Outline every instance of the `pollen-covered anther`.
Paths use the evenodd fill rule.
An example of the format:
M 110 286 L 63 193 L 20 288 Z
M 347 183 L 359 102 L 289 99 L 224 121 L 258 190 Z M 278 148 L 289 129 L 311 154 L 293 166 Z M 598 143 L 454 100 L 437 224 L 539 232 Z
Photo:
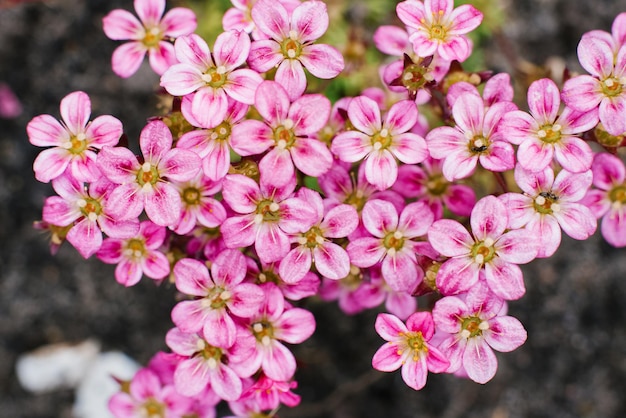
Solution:
M 252 327 L 254 332 L 259 333 L 263 331 L 263 325 L 260 323 L 256 323 L 252 325 L 254 326 Z
M 146 173 L 151 171 L 151 164 L 148 162 L 142 163 L 141 170 Z
M 269 346 L 271 343 L 271 338 L 268 336 L 266 335 L 261 338 L 261 343 L 265 346 Z
M 70 149 L 74 146 L 73 145 L 71 141 L 66 141 L 61 144 L 62 149 L 63 148 L 66 149 Z
M 465 329 L 463 329 L 460 334 L 462 338 L 467 339 L 471 336 L 471 332 L 469 330 Z
M 397 240 L 401 240 L 399 239 L 403 238 L 403 235 L 401 231 L 395 231 L 393 235 L 393 237 Z
M 375 142 L 373 145 L 374 150 L 378 151 L 379 150 L 382 148 L 382 144 L 379 142 Z
M 474 139 L 473 146 L 476 148 L 480 148 L 484 146 L 485 144 L 483 140 L 481 139 L 476 139 L 475 141 Z
M 145 193 L 149 193 L 151 192 L 153 188 L 151 183 L 145 183 L 142 187 L 142 191 Z
M 213 359 L 212 357 L 207 360 L 207 364 L 210 369 L 214 369 L 217 368 L 217 362 L 214 357 Z
M 324 243 L 324 237 L 317 235 L 315 238 L 316 243 L 321 245 L 322 244 Z
M 484 262 L 484 256 L 481 254 L 477 254 L 474 259 L 476 263 L 481 264 Z
M 283 127 L 288 130 L 293 128 L 294 124 L 293 120 L 292 120 L 288 118 L 283 121 Z
M 280 149 L 285 149 L 287 147 L 287 143 L 284 139 L 280 139 L 277 143 L 276 147 L 277 146 Z
M 391 257 L 394 257 L 396 253 L 397 252 L 395 248 L 389 248 L 387 251 L 387 255 Z
M 217 74 L 221 74 L 219 75 L 226 73 L 226 68 L 222 65 L 221 65 L 216 68 L 216 70 Z
M 225 290 L 221 292 L 219 296 L 220 298 L 221 299 L 225 301 L 230 299 L 232 295 L 230 291 L 226 290 Z
M 560 205 L 557 203 L 552 203 L 550 207 L 550 209 L 554 212 L 559 212 L 560 210 Z
M 210 136 L 211 141 L 212 140 L 216 140 L 219 136 L 218 133 L 214 132 L 212 132 Z
M 261 214 L 256 214 L 254 217 L 253 222 L 258 225 L 259 223 L 260 225 L 263 221 L 263 215 Z
M 298 36 L 297 31 L 296 31 L 292 29 L 292 30 L 289 31 L 289 38 L 293 40 L 297 40 Z
M 483 241 L 483 243 L 486 247 L 490 247 L 493 246 L 494 242 L 495 242 L 492 238 L 488 237 Z
M 269 210 L 272 212 L 276 212 L 280 209 L 280 205 L 278 203 L 274 202 L 272 202 L 269 206 Z
M 288 57 L 293 59 L 294 58 L 296 57 L 296 50 L 294 49 L 288 49 L 287 52 Z
M 478 327 L 481 331 L 485 331 L 489 329 L 490 327 L 488 322 L 486 321 L 481 321 Z
M 87 203 L 85 199 L 80 199 L 76 202 L 78 207 L 83 208 L 87 205 Z
M 470 140 L 474 139 L 474 135 L 473 133 L 469 131 L 465 131 L 464 133 L 464 137 L 468 140 Z
M 90 212 L 87 217 L 91 222 L 95 222 L 96 221 L 98 217 L 96 213 L 94 212 Z
M 303 245 L 307 244 L 308 240 L 306 237 L 302 236 L 301 236 L 297 238 L 297 241 L 299 245 Z
M 535 198 L 535 203 L 540 206 L 543 206 L 545 204 L 546 200 L 543 196 L 540 195 Z
M 227 130 L 225 127 L 221 127 L 219 131 L 219 135 L 223 136 L 227 134 L 228 131 Z
M 389 135 L 389 133 L 388 129 L 384 128 L 380 131 L 380 134 L 379 132 L 380 137 L 385 138 Z
M 402 76 L 403 80 L 408 81 L 412 80 L 413 78 L 413 74 L 411 72 L 407 72 Z
M 200 339 L 198 339 L 196 343 L 197 351 L 202 351 L 204 350 L 206 346 L 206 342 L 204 340 Z

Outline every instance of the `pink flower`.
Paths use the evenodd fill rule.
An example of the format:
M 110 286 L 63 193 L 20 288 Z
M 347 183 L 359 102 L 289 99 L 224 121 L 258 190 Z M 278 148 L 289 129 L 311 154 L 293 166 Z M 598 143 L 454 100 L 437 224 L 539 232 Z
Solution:
M 90 122 L 91 108 L 91 103 L 87 94 L 81 91 L 76 91 L 63 98 L 60 104 L 62 122 L 57 121 L 52 115 L 39 115 L 32 119 L 27 126 L 27 131 L 31 144 L 42 147 L 52 147 L 41 152 L 35 160 L 34 165 L 35 177 L 40 181 L 46 183 L 68 170 L 73 177 L 82 182 L 90 182 L 99 178 L 101 174 L 96 165 L 96 149 L 100 149 L 104 146 L 115 146 L 123 132 L 122 123 L 114 117 L 109 115 L 99 116 Z
M 442 161 L 428 158 L 419 165 L 404 165 L 399 167 L 398 174 L 398 179 L 392 188 L 406 198 L 416 198 L 427 203 L 437 219 L 443 218 L 444 208 L 459 216 L 469 216 L 476 201 L 475 191 L 467 185 L 453 183 L 446 180 L 442 172 Z
M 190 110 L 193 117 L 202 126 L 208 128 L 214 128 L 224 121 L 228 111 L 228 97 L 249 105 L 254 103 L 254 94 L 262 79 L 258 73 L 250 69 L 240 68 L 245 62 L 250 49 L 250 39 L 246 33 L 237 31 L 222 32 L 217 38 L 212 53 L 204 40 L 200 36 L 193 34 L 177 39 L 175 45 L 176 53 L 179 63 L 173 65 L 161 76 L 161 85 L 171 94 L 175 96 L 184 96 L 194 93 Z
M 312 314 L 305 309 L 292 307 L 285 301 L 282 293 L 278 287 L 271 283 L 266 283 L 263 287 L 265 294 L 264 305 L 250 320 L 247 332 L 255 337 L 256 343 L 253 353 L 248 360 L 249 368 L 256 370 L 261 369 L 266 376 L 274 380 L 283 382 L 291 380 L 296 370 L 296 361 L 291 351 L 281 341 L 293 344 L 300 344 L 312 335 L 315 329 L 315 320 Z
M 121 220 L 137 218 L 144 208 L 149 218 L 160 226 L 173 226 L 178 222 L 181 210 L 181 196 L 168 180 L 181 182 L 191 180 L 200 169 L 201 161 L 194 152 L 176 148 L 172 149 L 173 137 L 167 125 L 162 120 L 153 120 L 146 125 L 140 135 L 140 145 L 145 161 L 141 164 L 130 149 L 121 147 L 104 147 L 98 157 L 98 164 L 103 174 L 110 180 L 118 185 L 109 196 L 110 212 Z
M 414 102 L 407 100 L 400 101 L 392 105 L 383 122 L 380 110 L 375 101 L 364 96 L 360 96 L 351 100 L 348 106 L 348 116 L 355 129 L 341 133 L 335 137 L 330 150 L 337 155 L 340 160 L 351 163 L 364 159 L 366 180 L 381 190 L 388 189 L 397 179 L 397 159 L 406 164 L 415 164 L 424 160 L 428 155 L 425 141 L 422 137 L 409 131 L 416 123 L 418 119 L 418 111 Z
M 243 387 L 241 378 L 229 364 L 241 361 L 241 351 L 239 354 L 226 348 L 213 346 L 200 335 L 193 333 L 184 332 L 178 328 L 173 328 L 166 334 L 166 342 L 173 352 L 182 357 L 177 364 L 174 374 L 174 386 L 177 392 L 185 396 L 191 397 L 199 395 L 209 387 L 222 399 L 228 401 L 236 400 L 241 396 Z
M 393 315 L 384 313 L 379 314 L 376 319 L 375 328 L 378 334 L 388 342 L 378 349 L 372 360 L 372 366 L 379 371 L 389 372 L 401 368 L 402 378 L 408 386 L 416 390 L 420 390 L 425 386 L 428 372 L 439 373 L 446 371 L 450 364 L 444 355 L 433 345 L 429 343 L 434 334 L 435 328 L 431 312 L 415 312 L 407 320 L 405 325 L 400 319 Z
M 195 297 L 195 299 L 180 302 L 172 309 L 172 319 L 175 325 L 183 331 L 193 333 L 201 331 L 208 343 L 217 347 L 228 348 L 234 344 L 236 335 L 236 327 L 235 320 L 231 315 L 241 318 L 248 318 L 256 314 L 261 305 L 263 298 L 263 292 L 257 285 L 249 283 L 242 283 L 246 274 L 246 260 L 242 253 L 236 250 L 225 250 L 219 254 L 211 266 L 211 275 L 204 263 L 197 260 L 186 258 L 177 262 L 174 267 L 174 274 L 177 289 L 183 293 Z
M 552 80 L 544 78 L 531 83 L 527 94 L 530 114 L 519 110 L 510 112 L 503 116 L 500 132 L 513 144 L 519 145 L 517 156 L 520 165 L 527 170 L 539 172 L 547 168 L 555 158 L 560 165 L 568 171 L 577 173 L 589 170 L 593 156 L 592 151 L 588 144 L 577 136 L 595 127 L 598 120 L 596 109 L 584 112 L 577 111 L 567 107 L 559 114 L 561 102 L 557 85 Z
M 200 129 L 190 131 L 183 134 L 176 143 L 176 147 L 193 151 L 202 159 L 202 168 L 205 175 L 210 179 L 214 181 L 218 181 L 224 178 L 231 167 L 231 155 L 229 146 L 231 141 L 233 128 L 237 124 L 244 119 L 249 108 L 249 106 L 235 100 L 228 98 L 228 106 L 226 115 L 223 121 L 214 128 Z M 189 96 L 185 96 L 182 101 L 182 113 L 188 121 L 191 112 L 192 100 Z M 198 126 L 203 124 L 200 122 L 196 121 Z M 195 125 L 196 123 L 189 121 Z
M 454 8 L 454 0 L 430 0 L 418 1 L 410 0 L 399 3 L 396 8 L 398 16 L 402 22 L 406 24 L 408 28 L 414 31 L 409 38 L 413 45 L 414 52 L 420 56 L 425 57 L 437 54 L 447 61 L 465 61 L 471 53 L 472 46 L 469 38 L 465 35 L 479 26 L 483 17 L 482 13 L 470 5 L 464 5 Z
M 313 272 L 306 273 L 304 277 L 297 282 L 292 284 L 284 282 L 278 272 L 280 265 L 280 261 L 273 263 L 261 263 L 248 257 L 248 280 L 259 285 L 270 282 L 278 286 L 282 292 L 285 298 L 294 301 L 301 300 L 316 295 L 320 285 L 320 279 L 318 275 Z
M 313 226 L 307 231 L 297 235 L 294 239 L 298 245 L 289 252 L 281 261 L 279 271 L 280 277 L 287 283 L 295 283 L 302 279 L 310 269 L 313 262 L 317 272 L 324 277 L 335 280 L 341 279 L 349 273 L 350 267 L 350 260 L 345 249 L 339 245 L 331 241 L 332 238 L 345 238 L 358 227 L 359 219 L 357 212 L 351 205 L 343 204 L 337 205 L 330 208 L 325 208 L 321 196 L 316 192 L 307 188 L 301 188 L 295 195 L 307 202 L 315 209 L 316 213 Z
M 222 24 L 225 31 L 234 30 L 243 31 L 252 34 L 252 38 L 256 40 L 266 38 L 267 36 L 260 33 L 256 27 L 251 15 L 252 8 L 256 4 L 257 0 L 230 0 L 234 7 L 233 7 L 225 11 L 222 20 Z M 276 0 L 279 2 L 290 12 L 302 3 L 300 0 Z
M 509 228 L 516 229 L 523 227 L 534 235 L 534 239 L 538 244 L 538 250 L 537 257 L 545 258 L 554 254 L 561 241 L 561 229 L 572 238 L 580 240 L 586 239 L 595 232 L 597 224 L 594 216 L 588 208 L 580 201 L 584 197 L 592 182 L 592 174 L 591 170 L 581 173 L 571 173 L 565 170 L 560 171 L 556 177 L 552 169 L 547 168 L 540 172 L 535 173 L 525 170 L 520 165 L 515 168 L 515 179 L 518 186 L 522 189 L 523 193 L 506 193 L 499 197 L 506 205 L 509 217 Z
M 179 192 L 181 199 L 181 212 L 177 223 L 171 229 L 179 235 L 186 235 L 194 229 L 197 224 L 209 228 L 215 228 L 220 226 L 227 216 L 226 211 L 221 202 L 215 199 L 214 196 L 221 191 L 221 182 L 214 182 L 207 178 L 201 170 L 194 178 L 186 182 L 172 182 L 172 184 Z
M 68 175 L 61 175 L 52 181 L 53 188 L 60 196 L 52 196 L 46 199 L 43 210 L 43 221 L 59 226 L 70 226 L 66 238 L 79 252 L 83 257 L 88 258 L 100 249 L 103 241 L 102 230 L 108 235 L 117 238 L 129 238 L 135 236 L 139 230 L 139 223 L 137 219 L 125 221 L 118 221 L 109 214 L 106 197 L 115 185 L 103 177 L 90 184 L 88 189 L 73 177 Z
M 599 119 L 607 132 L 616 136 L 626 133 L 626 119 L 623 115 L 626 111 L 626 40 L 624 36 L 624 30 L 626 15 L 622 13 L 613 22 L 612 33 L 596 30 L 585 33 L 582 37 L 577 49 L 580 64 L 591 75 L 582 75 L 574 77 L 566 81 L 563 88 L 563 100 L 569 106 L 584 113 L 598 108 Z
M 296 407 L 300 402 L 300 396 L 290 391 L 298 386 L 295 381 L 277 381 L 269 378 L 261 373 L 261 376 L 255 380 L 253 384 L 245 390 L 239 401 L 245 403 L 249 403 L 256 404 L 260 410 L 274 410 L 278 408 L 281 403 L 290 407 Z
M 396 291 L 405 291 L 411 293 L 423 276 L 423 272 L 417 264 L 416 252 L 422 253 L 430 247 L 426 242 L 418 242 L 417 238 L 425 235 L 434 219 L 433 213 L 424 202 L 408 203 L 399 216 L 393 204 L 382 200 L 371 200 L 366 203 L 362 213 L 363 223 L 368 232 L 373 236 L 355 239 L 348 244 L 347 250 L 352 264 L 358 267 L 370 267 L 381 261 L 382 265 L 382 274 L 389 286 Z
M 243 175 L 234 174 L 226 176 L 223 186 L 223 197 L 226 202 L 238 215 L 232 216 L 225 220 L 221 227 L 225 245 L 230 248 L 243 248 L 254 244 L 257 254 L 262 262 L 268 263 L 280 260 L 290 251 L 290 245 L 289 234 L 301 233 L 307 231 L 315 221 L 315 212 L 313 207 L 305 201 L 292 195 L 295 188 L 295 180 L 281 188 L 274 188 L 261 181 L 260 185 L 253 180 Z
M 602 218 L 601 229 L 602 236 L 612 245 L 616 247 L 626 247 L 626 170 L 622 161 L 617 157 L 607 153 L 597 153 L 592 164 L 593 178 L 593 184 L 596 188 L 588 191 L 581 203 L 587 205 L 597 219 Z
M 233 128 L 231 143 L 234 151 L 243 156 L 260 154 L 272 148 L 259 162 L 259 170 L 264 181 L 279 187 L 289 182 L 295 175 L 295 168 L 310 176 L 317 177 L 329 170 L 333 163 L 333 157 L 326 145 L 314 137 L 327 123 L 331 108 L 330 100 L 319 94 L 305 95 L 290 103 L 286 90 L 278 83 L 273 81 L 264 81 L 257 89 L 254 104 L 265 121 L 251 120 L 243 121 Z
M 511 102 L 497 102 L 490 107 L 486 108 L 483 99 L 476 92 L 466 92 L 457 98 L 452 107 L 452 112 L 456 125 L 455 127 L 443 126 L 432 129 L 426 137 L 431 157 L 438 159 L 443 159 L 443 174 L 448 181 L 452 181 L 470 176 L 474 172 L 478 161 L 485 168 L 491 171 L 503 172 L 513 168 L 515 164 L 513 147 L 497 129 L 498 124 L 505 113 L 517 107 Z
M 139 231 L 135 237 L 124 239 L 109 238 L 105 239 L 96 255 L 103 262 L 109 264 L 116 264 L 115 275 L 117 282 L 127 287 L 137 284 L 144 274 L 154 280 L 164 279 L 170 273 L 170 264 L 167 258 L 159 249 L 166 239 L 166 229 L 149 221 L 142 221 Z
M 163 385 L 159 380 L 158 376 L 150 369 L 145 368 L 138 371 L 128 385 L 128 391 L 120 391 L 111 397 L 108 404 L 109 411 L 117 418 L 139 418 L 152 415 L 159 414 L 164 417 L 179 417 L 186 414 L 190 405 L 189 399 L 177 393 L 173 386 L 169 385 Z
M 447 296 L 437 301 L 432 311 L 436 329 L 443 334 L 448 334 L 439 345 L 439 349 L 450 362 L 447 372 L 452 373 L 464 369 L 470 379 L 479 383 L 485 383 L 492 379 L 497 370 L 497 360 L 493 351 L 508 352 L 515 350 L 525 342 L 527 334 L 521 323 L 515 318 L 504 314 L 505 308 L 505 302 L 490 292 L 484 284 L 480 283 L 472 288 L 465 298 L 454 296 Z
M 537 248 L 533 234 L 528 231 L 521 229 L 506 231 L 508 224 L 508 209 L 497 197 L 489 195 L 478 201 L 472 210 L 470 221 L 473 237 L 459 222 L 449 219 L 436 220 L 428 231 L 428 238 L 433 248 L 444 256 L 451 257 L 441 265 L 436 277 L 437 288 L 445 295 L 458 294 L 469 290 L 478 283 L 480 272 L 484 270 L 486 282 L 493 293 L 499 297 L 508 300 L 520 298 L 525 292 L 522 272 L 518 265 L 530 262 L 536 257 Z
M 185 8 L 173 8 L 163 15 L 165 8 L 165 0 L 134 0 L 134 7 L 139 19 L 126 10 L 118 9 L 112 11 L 103 18 L 103 29 L 107 37 L 113 40 L 131 40 L 117 48 L 114 52 L 112 58 L 113 71 L 121 77 L 126 78 L 131 76 L 138 70 L 147 52 L 151 68 L 159 75 L 163 74 L 176 60 L 173 47 L 169 40 L 180 36 L 187 35 L 195 31 L 197 24 L 195 15 L 192 10 Z
M 252 45 L 248 61 L 251 68 L 260 72 L 265 72 L 277 66 L 274 79 L 285 88 L 290 100 L 295 100 L 305 92 L 307 82 L 303 67 L 307 68 L 313 76 L 323 79 L 335 78 L 343 69 L 344 65 L 343 55 L 335 48 L 324 44 L 313 44 L 327 31 L 329 20 L 325 2 L 315 0 L 302 3 L 290 13 L 281 3 L 273 0 L 258 0 L 251 10 L 252 18 L 258 30 L 270 39 L 256 40 Z
M 0 118 L 10 119 L 17 118 L 21 114 L 23 109 L 20 101 L 7 83 L 0 82 Z

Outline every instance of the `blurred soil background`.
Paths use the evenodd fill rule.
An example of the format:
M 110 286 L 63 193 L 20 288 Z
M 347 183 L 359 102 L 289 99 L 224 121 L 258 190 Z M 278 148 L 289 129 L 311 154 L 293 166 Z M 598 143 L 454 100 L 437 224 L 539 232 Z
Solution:
M 146 278 L 129 290 L 115 283 L 113 268 L 94 259 L 85 261 L 68 244 L 51 257 L 46 235 L 32 228 L 33 221 L 40 219 L 44 198 L 52 193 L 50 186 L 35 182 L 31 166 L 39 150 L 28 143 L 25 126 L 32 117 L 46 113 L 59 117 L 59 102 L 66 94 L 80 89 L 88 93 L 92 102 L 92 117 L 110 113 L 121 120 L 131 141 L 136 141 L 146 119 L 156 113 L 158 79 L 145 64 L 134 77 L 123 81 L 110 70 L 110 56 L 117 45 L 102 34 L 101 17 L 116 7 L 133 11 L 131 0 L 83 0 L 15 1 L 0 0 L 0 80 L 12 88 L 24 108 L 16 119 L 0 119 L 0 416 L 15 418 L 70 417 L 75 393 L 69 389 L 34 395 L 22 389 L 16 379 L 15 360 L 22 354 L 47 344 L 63 342 L 76 343 L 92 338 L 100 341 L 103 350 L 121 350 L 142 364 L 164 346 L 164 334 L 172 326 L 169 316 L 176 292 L 168 285 L 158 287 Z M 371 370 L 371 356 L 383 342 L 373 331 L 375 311 L 348 317 L 333 304 L 310 301 L 304 305 L 314 311 L 319 324 L 313 337 L 295 350 L 301 363 L 296 379 L 303 399 L 300 408 L 280 411 L 280 417 L 346 418 L 471 417 L 513 418 L 520 417 L 572 418 L 577 417 L 625 417 L 626 409 L 626 249 L 616 250 L 605 244 L 597 234 L 584 243 L 565 238 L 555 257 L 536 261 L 524 267 L 527 295 L 510 305 L 510 313 L 520 319 L 528 331 L 528 342 L 513 353 L 498 355 L 500 368 L 495 378 L 484 386 L 446 375 L 429 375 L 427 387 L 418 393 L 404 385 L 399 373 L 384 374 Z M 579 72 L 575 46 L 585 30 L 609 29 L 615 15 L 626 10 L 626 1 L 511 0 L 501 8 L 506 20 L 498 36 L 485 40 L 483 60 L 487 68 L 537 77 L 546 63 L 558 73 L 563 64 Z M 327 0 L 328 5 L 355 20 L 368 15 L 368 2 L 345 2 L 344 7 Z M 372 25 L 363 25 L 365 39 L 371 35 Z M 484 2 L 491 9 L 499 2 Z

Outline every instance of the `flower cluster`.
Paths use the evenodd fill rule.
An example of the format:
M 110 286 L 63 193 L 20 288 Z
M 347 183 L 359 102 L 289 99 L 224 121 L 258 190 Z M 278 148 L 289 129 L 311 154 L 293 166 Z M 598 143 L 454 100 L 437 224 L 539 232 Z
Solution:
M 372 367 L 387 372 L 399 369 L 406 384 L 419 391 L 426 383 L 428 373 L 452 373 L 484 384 L 497 373 L 496 352 L 510 352 L 523 344 L 527 336 L 521 322 L 506 313 L 508 301 L 520 299 L 526 293 L 521 264 L 556 253 L 562 233 L 581 241 L 594 234 L 600 217 L 602 236 L 613 246 L 626 247 L 626 169 L 619 153 L 626 130 L 626 12 L 616 18 L 611 32 L 593 31 L 583 36 L 578 51 L 582 67 L 590 73 L 569 78 L 562 87 L 548 78 L 533 81 L 526 93 L 528 111 L 516 104 L 508 74 L 468 73 L 461 68 L 474 47 L 467 34 L 480 25 L 483 14 L 470 4 L 454 8 L 452 0 L 405 0 L 395 10 L 404 27 L 382 26 L 374 34 L 375 47 L 391 58 L 380 65 L 381 88 L 367 88 L 354 97 L 329 97 L 309 80 L 340 78 L 345 65 L 342 52 L 319 41 L 330 26 L 326 4 L 320 0 L 236 1 L 223 18 L 224 30 L 210 47 L 196 31 L 196 18 L 189 9 L 175 8 L 165 13 L 165 0 L 134 0 L 138 18 L 125 10 L 114 10 L 104 18 L 104 32 L 113 40 L 129 40 L 113 54 L 113 72 L 129 78 L 147 55 L 173 105 L 170 112 L 150 119 L 139 136 L 140 156 L 119 143 L 123 124 L 113 116 L 91 118 L 91 102 L 85 92 L 73 92 L 61 100 L 61 121 L 50 115 L 36 116 L 27 127 L 30 143 L 45 148 L 33 163 L 36 179 L 51 183 L 56 195 L 46 198 L 41 226 L 53 231 L 55 249 L 65 238 L 86 258 L 93 255 L 116 266 L 115 279 L 130 287 L 146 276 L 158 282 L 170 279 L 181 296 L 171 315 L 174 326 L 164 338 L 171 352 L 157 354 L 109 403 L 114 416 L 214 417 L 216 404 L 226 401 L 235 417 L 272 416 L 281 405 L 297 406 L 296 359 L 289 346 L 306 341 L 315 331 L 315 320 L 303 301 L 310 296 L 336 301 L 348 315 L 385 305 L 372 326 L 387 343 L 373 354 Z M 430 294 L 435 306 L 418 308 L 418 297 Z

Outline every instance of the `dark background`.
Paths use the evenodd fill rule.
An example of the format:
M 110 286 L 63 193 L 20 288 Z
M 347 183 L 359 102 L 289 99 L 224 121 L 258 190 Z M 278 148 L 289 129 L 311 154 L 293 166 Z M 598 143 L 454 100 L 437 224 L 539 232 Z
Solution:
M 168 316 L 175 297 L 171 286 L 156 287 L 147 277 L 130 290 L 115 283 L 112 268 L 94 259 L 85 261 L 70 246 L 64 246 L 54 258 L 50 255 L 46 236 L 32 228 L 32 222 L 40 218 L 42 205 L 51 188 L 34 180 L 31 165 L 39 150 L 28 143 L 24 127 L 33 116 L 46 113 L 59 117 L 59 101 L 71 91 L 84 90 L 92 99 L 92 116 L 111 114 L 121 119 L 131 141 L 136 139 L 147 118 L 155 113 L 157 77 L 145 66 L 130 80 L 122 80 L 111 72 L 109 59 L 116 44 L 105 37 L 101 30 L 101 17 L 114 8 L 132 9 L 132 1 L 78 0 L 35 1 L 13 6 L 0 0 L 0 81 L 9 84 L 23 103 L 23 114 L 15 120 L 0 120 L 0 416 L 19 418 L 69 417 L 74 396 L 70 390 L 34 396 L 19 387 L 13 365 L 20 354 L 54 342 L 78 342 L 94 337 L 102 343 L 103 350 L 121 350 L 144 364 L 156 350 L 164 349 L 163 336 L 172 325 Z M 523 299 L 510 304 L 510 313 L 520 319 L 528 331 L 528 342 L 513 353 L 498 355 L 500 366 L 496 377 L 485 386 L 445 375 L 430 375 L 426 388 L 418 393 L 404 385 L 399 373 L 385 374 L 371 370 L 371 356 L 383 342 L 373 331 L 375 311 L 347 318 L 334 305 L 311 301 L 305 305 L 315 312 L 318 322 L 316 334 L 296 350 L 302 362 L 296 377 L 304 403 L 296 410 L 281 410 L 281 417 L 375 418 L 380 417 L 512 417 L 626 417 L 626 250 L 611 249 L 597 234 L 584 243 L 565 238 L 557 254 L 548 260 L 537 260 L 524 268 L 527 293 Z M 540 67 L 554 56 L 563 57 L 570 67 L 577 70 L 576 46 L 583 32 L 593 29 L 609 30 L 615 14 L 626 9 L 625 1 L 510 0 L 503 35 L 486 56 L 488 67 L 511 72 L 511 52 Z

